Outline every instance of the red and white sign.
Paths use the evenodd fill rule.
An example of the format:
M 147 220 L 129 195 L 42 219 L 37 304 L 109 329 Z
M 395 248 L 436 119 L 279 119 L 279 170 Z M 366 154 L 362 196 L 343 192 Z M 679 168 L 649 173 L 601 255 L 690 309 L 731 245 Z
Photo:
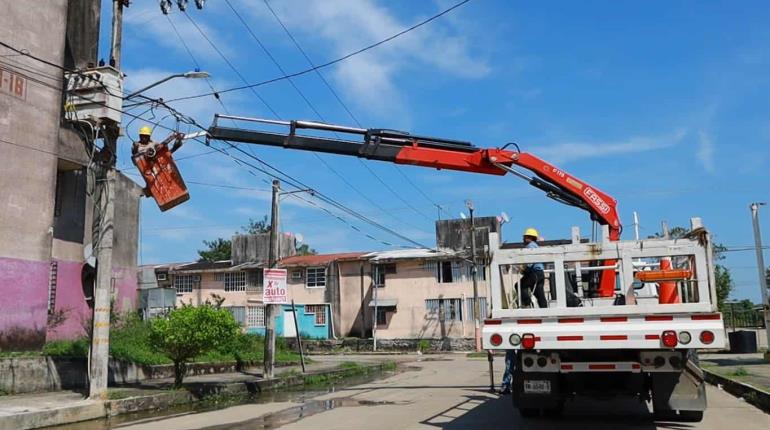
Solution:
M 263 274 L 263 302 L 267 304 L 269 303 L 278 304 L 288 303 L 287 274 L 287 269 L 264 269 Z

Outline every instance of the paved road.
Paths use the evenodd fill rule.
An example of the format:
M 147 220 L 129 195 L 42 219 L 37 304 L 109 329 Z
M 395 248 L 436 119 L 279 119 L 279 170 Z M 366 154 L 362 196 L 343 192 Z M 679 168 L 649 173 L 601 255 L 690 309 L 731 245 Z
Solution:
M 495 429 L 562 429 L 589 428 L 593 429 L 712 429 L 736 428 L 741 430 L 770 429 L 770 416 L 732 396 L 710 386 L 708 392 L 710 405 L 703 422 L 695 424 L 653 422 L 646 405 L 632 400 L 616 400 L 591 404 L 586 401 L 576 401 L 567 405 L 564 417 L 557 419 L 522 419 L 512 407 L 510 398 L 489 394 L 485 383 L 488 379 L 486 360 L 470 359 L 463 356 L 448 356 L 435 360 L 410 363 L 420 369 L 403 372 L 375 382 L 346 388 L 301 402 L 289 401 L 265 404 L 243 405 L 216 411 L 178 416 L 165 419 L 122 424 L 121 429 L 143 430 L 206 429 L 248 429 L 279 428 L 287 430 L 302 429 L 381 429 L 385 430 L 425 428 L 458 429 L 476 428 Z

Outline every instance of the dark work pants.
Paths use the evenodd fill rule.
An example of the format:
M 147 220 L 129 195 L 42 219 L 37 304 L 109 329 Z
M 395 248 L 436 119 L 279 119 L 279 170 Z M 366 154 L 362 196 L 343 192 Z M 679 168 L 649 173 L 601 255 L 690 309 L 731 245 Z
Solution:
M 548 306 L 544 291 L 544 274 L 542 270 L 526 269 L 520 282 L 522 299 L 522 307 L 531 307 L 531 295 L 530 291 L 534 290 L 534 295 L 537 300 L 539 308 L 547 308 Z

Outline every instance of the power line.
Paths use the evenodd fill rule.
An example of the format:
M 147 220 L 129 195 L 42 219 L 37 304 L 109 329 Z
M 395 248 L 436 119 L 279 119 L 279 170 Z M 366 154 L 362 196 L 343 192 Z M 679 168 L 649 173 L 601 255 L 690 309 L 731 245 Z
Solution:
M 340 179 L 351 189 L 371 204 L 393 218 L 402 223 L 411 224 L 403 220 L 388 212 L 359 189 L 333 167 L 319 154 L 313 152 L 313 155 L 328 169 Z M 229 0 L 225 0 L 226 3 L 243 25 L 262 50 L 281 73 L 285 76 L 286 72 L 267 47 L 266 47 L 237 10 L 233 7 Z M 326 120 L 316 107 L 290 77 L 288 81 L 295 91 L 321 121 L 326 122 Z M 419 211 L 406 201 L 380 178 L 376 173 L 367 166 L 360 159 L 358 160 L 366 169 L 366 170 L 388 189 L 392 194 L 414 210 L 418 214 L 425 216 L 422 212 Z
M 386 43 L 427 24 L 435 20 L 472 0 L 463 0 L 444 10 L 420 22 L 397 33 L 379 41 L 340 57 L 322 64 L 301 71 L 255 83 L 230 88 L 220 91 L 219 94 L 251 88 L 255 88 L 261 86 L 291 78 L 307 74 L 316 70 L 328 67 L 341 62 Z M 209 93 L 176 98 L 168 101 L 170 102 L 205 97 L 212 94 Z
M 313 61 L 275 11 L 270 4 L 268 0 L 262 0 L 272 15 L 311 67 L 315 73 L 350 117 L 359 127 L 363 128 L 362 124 L 332 86 L 318 69 Z M 414 188 L 428 201 L 434 206 L 441 210 L 441 206 L 436 203 L 420 188 L 404 173 L 400 166 L 395 165 L 393 166 L 410 185 Z M 376 173 L 366 167 L 376 177 Z M 363 164 L 365 163 L 359 159 L 358 161 Z
M 269 176 L 281 180 L 298 189 L 312 188 L 277 168 L 262 160 L 255 155 L 249 154 L 239 147 L 228 141 L 221 140 L 232 148 L 257 161 L 271 170 L 278 172 L 281 176 L 271 173 L 264 169 L 237 158 L 221 149 L 212 147 L 196 138 L 195 141 L 223 153 L 240 164 L 244 164 L 256 169 Z M 314 197 L 362 221 L 419 247 L 426 247 L 426 246 L 403 235 L 351 209 L 319 191 L 314 190 Z M 177 120 L 193 125 L 204 131 L 208 130 L 192 118 L 183 114 L 162 101 L 156 99 L 155 103 L 170 111 Z M 95 102 L 107 108 L 136 119 L 142 119 L 160 128 L 174 132 L 177 131 L 158 122 L 153 122 L 134 114 L 109 106 L 104 102 Z M 345 220 L 313 202 L 300 198 L 315 206 L 346 223 Z M 375 240 L 379 240 L 348 223 L 350 227 Z M 4 43 L 0 43 L 19 53 L 24 52 Z M 63 67 L 57 66 L 65 71 L 70 71 Z M 381 241 L 390 246 L 394 245 L 387 242 Z M 32 58 L 42 61 L 36 57 L 28 55 Z M 73 94 L 77 97 L 83 98 L 81 95 Z M 296 194 L 292 194 L 295 198 L 299 198 Z M 251 174 L 256 176 L 252 171 L 248 170 Z M 12 144 L 14 142 L 6 142 Z

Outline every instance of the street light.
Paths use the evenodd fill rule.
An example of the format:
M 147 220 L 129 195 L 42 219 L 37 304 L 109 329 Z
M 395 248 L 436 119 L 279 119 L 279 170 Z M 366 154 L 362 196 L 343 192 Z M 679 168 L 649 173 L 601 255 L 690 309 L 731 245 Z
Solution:
M 195 79 L 206 78 L 210 77 L 210 74 L 204 71 L 189 71 L 189 72 L 174 74 L 167 77 L 147 86 L 124 97 L 123 98 L 124 100 L 128 100 L 152 88 L 172 79 L 181 77 L 189 79 Z

